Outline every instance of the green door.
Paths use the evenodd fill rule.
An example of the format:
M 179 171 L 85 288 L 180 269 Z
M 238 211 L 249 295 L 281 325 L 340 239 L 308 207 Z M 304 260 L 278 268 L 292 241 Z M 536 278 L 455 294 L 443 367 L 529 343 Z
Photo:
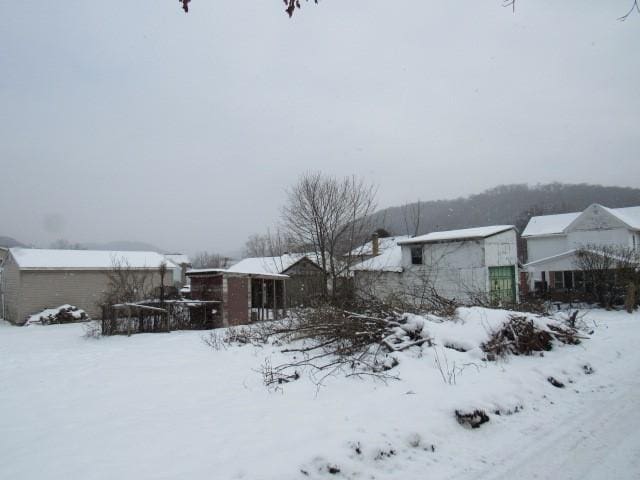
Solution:
M 515 266 L 505 266 L 503 267 L 489 267 L 490 295 L 491 302 L 495 304 L 514 303 L 516 299 L 515 270 Z

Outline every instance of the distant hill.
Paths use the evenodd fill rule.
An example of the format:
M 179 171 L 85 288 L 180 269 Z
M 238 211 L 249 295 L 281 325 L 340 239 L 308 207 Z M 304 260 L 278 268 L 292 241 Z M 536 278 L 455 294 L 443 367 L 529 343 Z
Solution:
M 87 249 L 92 250 L 102 250 L 125 251 L 146 251 L 163 252 L 163 250 L 154 245 L 144 242 L 120 240 L 121 241 L 113 241 L 101 243 L 83 243 L 82 246 Z
M 163 250 L 154 245 L 144 242 L 122 240 L 118 241 L 113 241 L 101 243 L 96 242 L 82 243 L 83 244 L 69 242 L 65 240 L 59 240 L 49 245 L 37 248 L 67 248 L 93 250 L 111 251 L 146 251 L 163 252 Z M 8 236 L 0 236 L 0 247 L 29 247 L 29 245 L 24 244 Z
M 599 203 L 607 207 L 616 208 L 640 205 L 640 188 L 610 187 L 600 185 L 552 183 L 532 186 L 522 184 L 502 185 L 468 197 L 448 200 L 429 201 L 410 204 L 400 207 L 392 207 L 376 212 L 373 216 L 374 225 L 385 229 L 394 234 L 420 234 L 436 231 L 487 225 L 512 224 L 521 232 L 532 216 L 580 211 L 593 203 Z M 415 218 L 419 218 L 417 232 L 415 228 Z
M 11 237 L 5 236 L 0 236 L 0 246 L 5 247 L 11 248 L 14 247 L 25 247 L 28 246 L 18 241 Z

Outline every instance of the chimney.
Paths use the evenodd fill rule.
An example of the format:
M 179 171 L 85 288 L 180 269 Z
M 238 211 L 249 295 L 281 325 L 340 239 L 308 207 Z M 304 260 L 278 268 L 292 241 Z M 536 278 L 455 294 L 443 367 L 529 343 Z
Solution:
M 373 232 L 371 239 L 372 245 L 372 254 L 374 257 L 379 255 L 379 237 L 377 232 Z

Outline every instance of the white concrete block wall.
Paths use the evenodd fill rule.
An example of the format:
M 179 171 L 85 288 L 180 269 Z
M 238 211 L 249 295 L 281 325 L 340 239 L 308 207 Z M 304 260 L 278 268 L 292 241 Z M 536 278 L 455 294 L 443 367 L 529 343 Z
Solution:
M 17 322 L 20 314 L 19 307 L 19 300 L 20 272 L 13 258 L 9 255 L 5 260 L 3 264 L 3 279 L 4 299 L 5 319 L 15 323 Z
M 28 316 L 48 308 L 52 308 L 65 304 L 70 304 L 86 311 L 91 318 L 101 318 L 100 304 L 108 287 L 108 278 L 105 270 L 90 271 L 82 270 L 71 271 L 45 270 L 21 270 L 19 274 L 17 285 L 11 285 L 11 298 L 6 302 L 11 312 L 10 321 L 20 324 L 24 322 Z M 160 285 L 160 273 L 151 271 L 151 282 L 154 287 Z M 171 285 L 173 272 L 169 271 L 165 275 L 165 285 Z M 141 271 L 139 275 L 148 275 L 150 271 Z

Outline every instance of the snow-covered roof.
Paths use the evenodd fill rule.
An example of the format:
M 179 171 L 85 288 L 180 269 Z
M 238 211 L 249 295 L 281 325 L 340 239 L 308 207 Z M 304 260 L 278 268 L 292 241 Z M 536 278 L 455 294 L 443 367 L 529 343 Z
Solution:
M 601 207 L 614 215 L 633 229 L 640 230 L 640 206 L 636 206 L 630 207 L 611 209 L 613 208 Z
M 244 259 L 228 268 L 227 271 L 231 273 L 242 273 L 264 275 L 281 274 L 305 257 L 314 263 L 317 263 L 306 254 L 285 254 L 280 256 L 266 257 L 256 257 Z
M 111 251 L 43 249 L 11 248 L 10 251 L 18 266 L 22 269 L 40 270 L 44 269 L 67 270 L 99 270 L 112 269 L 117 262 L 126 267 L 138 269 L 157 269 L 162 262 L 166 263 L 169 268 L 178 268 L 173 263 L 169 261 L 161 254 L 154 252 Z
M 215 275 L 222 275 L 229 274 L 233 276 L 245 276 L 272 279 L 286 279 L 290 277 L 286 274 L 272 273 L 268 273 L 257 271 L 231 271 L 227 269 L 213 268 L 206 268 L 202 269 L 191 269 L 186 272 L 187 277 L 192 277 Z
M 227 269 L 219 268 L 202 268 L 198 269 L 189 269 L 185 272 L 187 276 L 194 274 L 202 274 L 219 273 L 223 273 L 227 272 Z
M 523 237 L 529 236 L 562 234 L 565 228 L 579 216 L 581 212 L 571 212 L 573 213 L 568 213 L 552 215 L 536 216 L 531 218 L 522 234 Z
M 165 254 L 164 257 L 176 265 L 181 265 L 186 264 L 190 266 L 191 262 L 189 258 L 186 254 L 181 254 L 178 253 L 174 254 Z
M 499 225 L 495 226 L 490 226 L 470 228 L 465 229 L 435 232 L 415 237 L 397 242 L 401 245 L 417 244 L 463 240 L 470 239 L 485 238 L 516 228 L 512 225 Z
M 397 242 L 401 240 L 405 240 L 411 238 L 407 235 L 403 235 L 399 236 L 395 236 L 379 238 L 378 242 L 379 250 L 379 254 L 390 248 L 393 248 L 397 246 Z M 368 242 L 361 246 L 354 248 L 350 253 L 351 256 L 369 256 L 373 255 L 373 245 L 372 241 L 368 241 Z
M 400 273 L 403 271 L 402 264 L 402 250 L 400 245 L 394 244 L 392 246 L 387 248 L 379 255 L 356 264 L 351 267 L 351 270 L 358 271 L 374 271 L 395 272 Z
M 523 237 L 549 235 L 555 235 L 564 234 L 567 227 L 584 212 L 572 212 L 562 214 L 535 216 L 531 218 L 522 234 Z M 640 206 L 620 208 L 610 208 L 599 205 L 602 209 L 608 212 L 626 224 L 631 228 L 636 230 L 640 230 Z

